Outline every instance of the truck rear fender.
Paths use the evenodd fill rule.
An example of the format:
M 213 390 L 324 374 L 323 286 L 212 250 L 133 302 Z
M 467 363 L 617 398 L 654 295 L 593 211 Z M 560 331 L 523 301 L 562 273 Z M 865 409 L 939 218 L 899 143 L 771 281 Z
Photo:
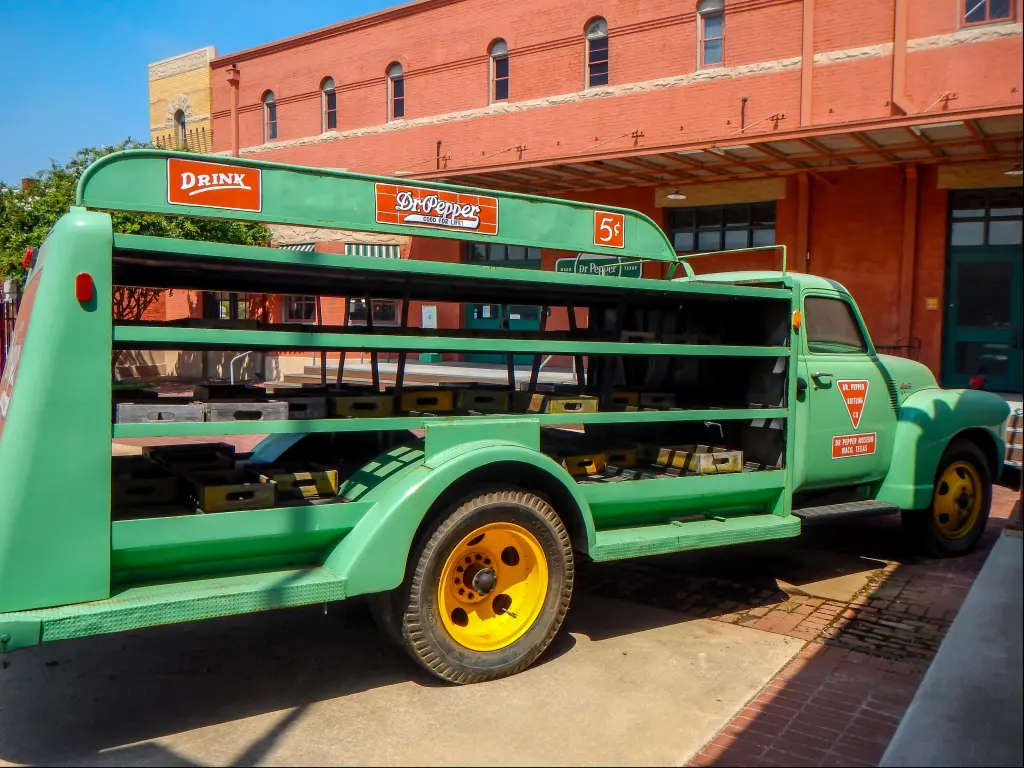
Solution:
M 931 502 L 935 477 L 942 454 L 953 439 L 959 437 L 970 440 L 978 445 L 988 459 L 994 478 L 998 478 L 1005 449 L 1001 430 L 1009 414 L 1009 407 L 1005 400 L 993 394 L 974 390 L 944 390 L 936 388 L 922 390 L 911 395 L 901 405 L 894 439 L 893 456 L 888 473 L 877 494 L 878 500 L 894 504 L 904 509 L 919 509 L 927 507 Z
M 483 440 L 459 444 L 433 455 L 427 450 L 427 460 L 410 471 L 399 473 L 393 480 L 381 483 L 360 499 L 378 502 L 326 558 L 325 566 L 348 580 L 348 595 L 366 594 L 394 589 L 404 581 L 409 556 L 416 538 L 439 514 L 479 485 L 499 482 L 516 485 L 546 497 L 562 517 L 577 549 L 588 552 L 595 540 L 596 534 L 589 506 L 565 469 L 544 454 L 523 445 Z

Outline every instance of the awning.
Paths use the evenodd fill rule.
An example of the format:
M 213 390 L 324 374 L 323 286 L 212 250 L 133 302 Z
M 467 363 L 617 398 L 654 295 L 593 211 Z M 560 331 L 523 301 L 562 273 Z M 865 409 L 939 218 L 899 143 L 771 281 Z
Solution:
M 392 244 L 376 244 L 354 243 L 345 243 L 345 253 L 348 255 L 355 255 L 384 258 L 391 258 L 396 259 L 400 258 L 400 246 Z
M 294 244 L 279 246 L 283 249 L 310 252 L 315 252 L 315 243 L 297 243 L 299 244 Z

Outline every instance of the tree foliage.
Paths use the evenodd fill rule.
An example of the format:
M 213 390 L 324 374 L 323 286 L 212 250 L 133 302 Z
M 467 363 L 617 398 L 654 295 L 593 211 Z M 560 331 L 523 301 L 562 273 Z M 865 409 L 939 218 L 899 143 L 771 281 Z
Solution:
M 34 183 L 26 190 L 0 184 L 0 278 L 23 276 L 22 261 L 27 248 L 40 246 L 53 225 L 74 204 L 76 185 L 83 171 L 101 156 L 125 149 L 146 147 L 143 143 L 129 139 L 116 145 L 79 150 L 65 165 L 52 161 L 49 169 L 37 173 Z M 114 232 L 251 245 L 268 245 L 270 232 L 263 225 L 255 223 L 148 214 L 115 212 L 111 214 Z

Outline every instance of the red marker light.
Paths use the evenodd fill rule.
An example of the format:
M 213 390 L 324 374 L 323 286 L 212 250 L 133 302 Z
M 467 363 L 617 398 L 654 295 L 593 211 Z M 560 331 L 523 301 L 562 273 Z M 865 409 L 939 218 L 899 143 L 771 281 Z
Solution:
M 35 249 L 31 247 L 26 249 L 25 255 L 23 261 L 23 267 L 28 270 L 33 265 L 35 254 Z
M 986 379 L 984 375 L 978 374 L 971 377 L 969 383 L 970 388 L 974 389 L 979 390 L 984 388 L 986 383 Z
M 94 285 L 91 276 L 87 273 L 80 273 L 76 276 L 75 283 L 75 291 L 78 301 L 84 303 L 92 300 L 94 293 Z

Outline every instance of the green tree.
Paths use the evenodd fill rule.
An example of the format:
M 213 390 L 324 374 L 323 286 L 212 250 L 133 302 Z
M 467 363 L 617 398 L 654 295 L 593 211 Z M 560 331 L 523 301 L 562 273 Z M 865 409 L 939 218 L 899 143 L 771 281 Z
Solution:
M 129 139 L 116 145 L 78 150 L 68 163 L 62 165 L 52 161 L 49 169 L 38 173 L 32 185 L 26 190 L 0 184 L 0 279 L 7 277 L 23 278 L 22 263 L 26 249 L 40 245 L 53 225 L 74 203 L 76 185 L 82 173 L 89 165 L 102 156 L 124 149 L 146 147 L 143 143 Z M 159 215 L 116 212 L 111 214 L 114 232 L 251 245 L 266 245 L 270 242 L 267 227 L 254 223 Z M 133 296 L 132 311 L 137 311 L 140 304 Z

